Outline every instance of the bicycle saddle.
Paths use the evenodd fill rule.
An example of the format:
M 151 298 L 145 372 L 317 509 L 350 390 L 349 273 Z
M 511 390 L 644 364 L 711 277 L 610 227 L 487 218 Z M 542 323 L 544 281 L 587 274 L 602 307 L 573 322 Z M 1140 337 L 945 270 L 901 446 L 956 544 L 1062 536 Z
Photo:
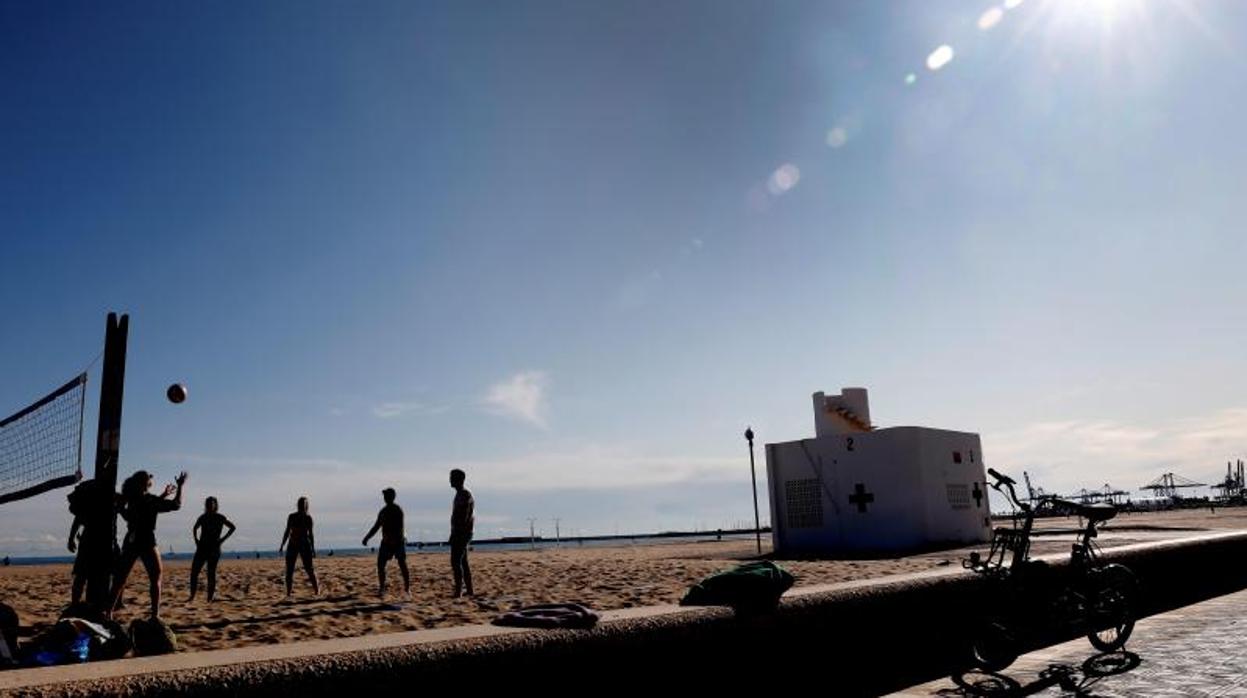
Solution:
M 1114 518 L 1117 512 L 1116 507 L 1110 504 L 1100 503 L 1086 505 L 1069 501 L 1068 506 L 1075 514 L 1094 522 L 1106 521 Z

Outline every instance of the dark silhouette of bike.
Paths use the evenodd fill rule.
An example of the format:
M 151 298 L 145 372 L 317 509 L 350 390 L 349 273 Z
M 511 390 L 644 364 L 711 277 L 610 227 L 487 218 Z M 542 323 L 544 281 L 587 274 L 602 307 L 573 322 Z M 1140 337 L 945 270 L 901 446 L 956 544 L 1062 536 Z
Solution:
M 1054 636 L 1072 631 L 1085 634 L 1092 646 L 1104 653 L 1122 649 L 1134 627 L 1138 584 L 1135 576 L 1126 566 L 1102 561 L 1096 541 L 1098 527 L 1115 516 L 1116 508 L 1110 504 L 1083 504 L 1053 496 L 1042 496 L 1025 503 L 1017 497 L 1014 480 L 989 468 L 992 488 L 1005 494 L 1018 511 L 1011 526 L 995 528 L 986 560 L 975 551 L 962 565 L 988 578 L 987 610 L 972 631 L 971 656 L 974 665 L 993 672 L 1009 666 L 1030 641 L 1050 633 Z M 1075 514 L 1087 522 L 1080 529 L 1067 566 L 1055 567 L 1029 557 L 1034 518 L 1049 513 Z
M 954 674 L 951 679 L 957 685 L 957 689 L 944 689 L 937 692 L 937 696 L 1007 696 L 1015 698 L 1043 693 L 1054 687 L 1058 687 L 1068 695 L 1089 697 L 1100 694 L 1092 693 L 1091 688 L 1100 682 L 1136 669 L 1142 661 L 1139 656 L 1127 651 L 1120 650 L 1115 652 L 1102 653 L 1089 657 L 1078 666 L 1067 663 L 1053 663 L 1041 670 L 1033 681 L 1023 684 L 1016 679 L 999 673 L 989 673 L 976 670 Z

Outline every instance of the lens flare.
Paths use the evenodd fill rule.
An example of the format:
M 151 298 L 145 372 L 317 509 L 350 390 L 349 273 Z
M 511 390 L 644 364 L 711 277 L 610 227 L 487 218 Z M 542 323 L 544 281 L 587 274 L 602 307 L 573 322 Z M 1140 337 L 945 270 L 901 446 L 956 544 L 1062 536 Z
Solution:
M 990 29 L 999 23 L 1004 16 L 1004 10 L 999 7 L 992 7 L 981 14 L 977 22 L 978 29 L 985 31 Z
M 949 63 L 954 57 L 954 49 L 950 46 L 946 44 L 940 46 L 930 53 L 926 60 L 927 68 L 933 71 L 938 71 Z
M 790 163 L 786 163 L 775 170 L 768 180 L 768 189 L 772 195 L 778 196 L 783 194 L 795 187 L 800 179 L 800 172 L 797 166 Z

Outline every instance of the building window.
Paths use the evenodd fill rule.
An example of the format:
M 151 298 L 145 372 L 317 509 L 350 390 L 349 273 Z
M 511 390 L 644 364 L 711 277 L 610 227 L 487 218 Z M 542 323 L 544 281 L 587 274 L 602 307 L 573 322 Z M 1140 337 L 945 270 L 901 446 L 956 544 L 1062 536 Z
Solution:
M 962 455 L 960 451 L 954 451 L 952 454 L 954 464 L 958 464 L 962 463 Z
M 970 490 L 969 486 L 964 484 L 947 484 L 946 489 L 949 505 L 956 510 L 969 509 L 972 505 Z
M 819 528 L 823 526 L 824 520 L 820 482 L 818 478 L 789 480 L 785 482 L 785 495 L 787 518 L 787 527 L 792 528 Z

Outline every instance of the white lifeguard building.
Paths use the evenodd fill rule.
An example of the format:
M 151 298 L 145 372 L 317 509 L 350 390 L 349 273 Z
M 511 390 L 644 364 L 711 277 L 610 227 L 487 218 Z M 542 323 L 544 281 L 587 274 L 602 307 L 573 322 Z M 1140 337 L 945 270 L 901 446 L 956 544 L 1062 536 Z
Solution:
M 766 445 L 773 543 L 777 555 L 885 552 L 984 542 L 990 538 L 990 513 L 979 434 L 911 426 L 877 429 L 872 426 L 866 388 L 844 388 L 839 395 L 813 394 L 816 438 Z

